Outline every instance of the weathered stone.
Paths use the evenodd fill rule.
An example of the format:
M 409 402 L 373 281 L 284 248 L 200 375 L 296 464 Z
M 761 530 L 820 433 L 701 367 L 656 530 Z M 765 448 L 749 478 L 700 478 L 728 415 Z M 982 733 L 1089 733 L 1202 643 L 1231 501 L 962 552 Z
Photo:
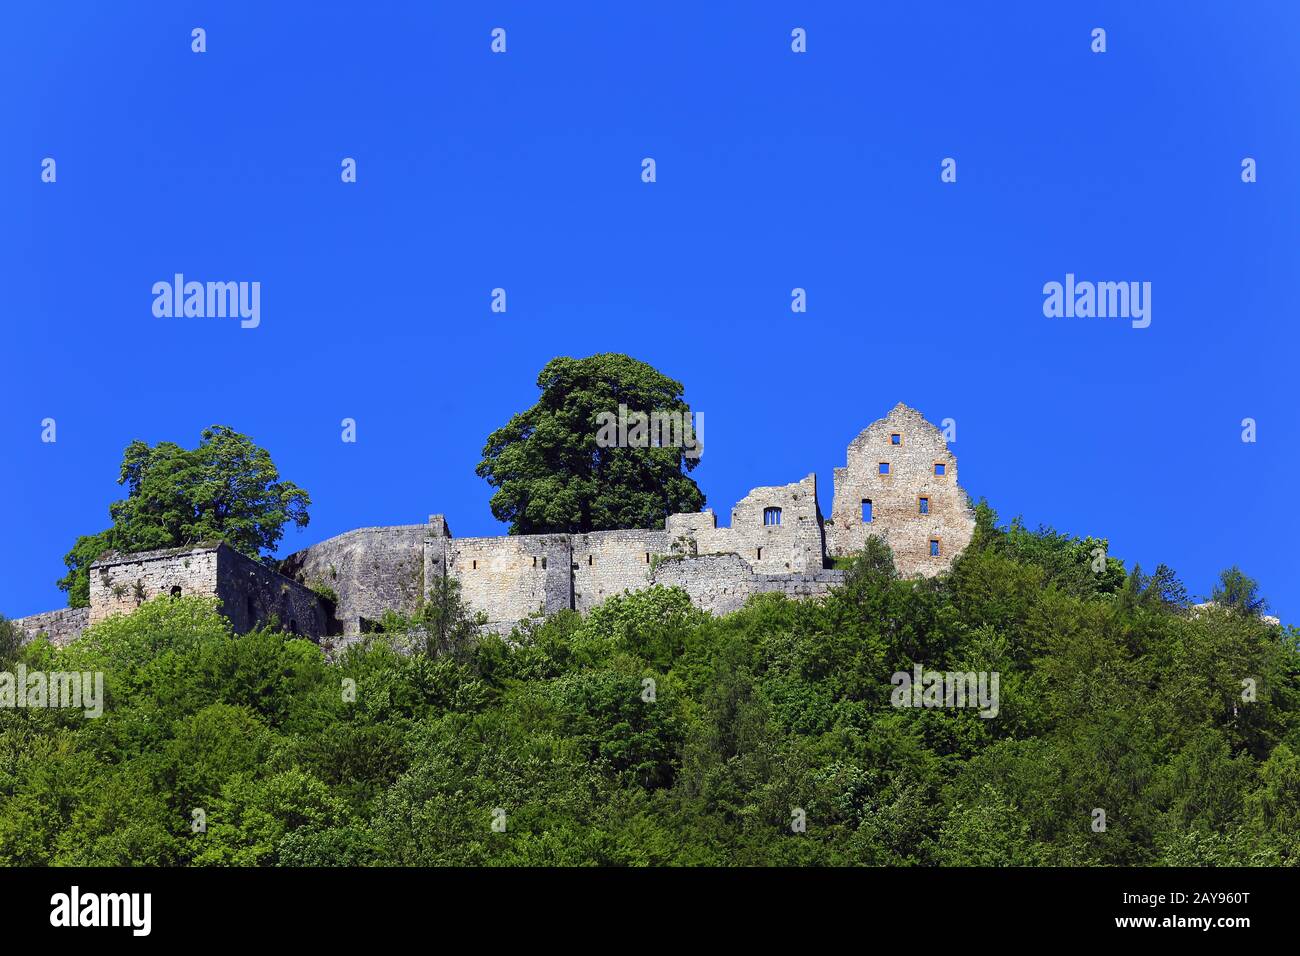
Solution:
M 317 640 L 327 633 L 329 618 L 317 593 L 249 558 L 224 543 L 138 553 L 109 553 L 90 566 L 90 625 L 116 614 L 131 612 L 146 601 L 161 596 L 177 597 L 192 595 L 215 597 L 236 633 L 243 633 L 276 620 L 283 629 Z
M 668 516 L 663 530 L 639 529 L 587 533 L 454 538 L 443 515 L 431 515 L 427 524 L 357 529 L 293 553 L 280 564 L 283 576 L 223 545 L 111 556 L 92 565 L 90 612 L 58 612 L 21 619 L 24 630 L 43 628 L 65 640 L 85 625 L 133 609 L 152 596 L 171 593 L 216 595 L 238 633 L 277 617 L 285 627 L 337 647 L 345 646 L 389 612 L 414 613 L 438 576 L 454 576 L 469 607 L 485 614 L 492 629 L 506 630 L 529 617 L 565 609 L 589 610 L 613 595 L 658 584 L 682 587 L 700 607 L 722 614 L 737 609 L 753 594 L 777 592 L 794 597 L 821 597 L 844 576 L 826 567 L 830 559 L 857 553 L 872 534 L 887 542 L 902 575 L 931 575 L 949 567 L 972 539 L 975 518 L 957 481 L 957 465 L 940 432 L 917 412 L 902 404 L 859 434 L 848 447 L 846 467 L 836 468 L 832 521 L 823 521 L 814 473 L 793 484 L 755 488 L 732 509 L 730 527 L 719 528 L 713 511 Z M 329 607 L 312 589 L 333 591 L 337 600 Z M 871 521 L 863 521 L 863 501 L 871 501 Z M 889 462 L 888 474 L 880 474 L 880 462 Z
M 356 634 L 381 619 L 385 611 L 411 612 L 420 601 L 425 585 L 425 541 L 435 525 L 411 525 L 359 529 L 342 534 L 290 555 L 281 564 L 282 573 L 311 587 L 328 589 L 338 596 L 334 612 L 336 629 L 345 634 Z
M 915 410 L 900 403 L 884 418 L 870 425 L 849 444 L 846 467 L 834 469 L 835 491 L 831 521 L 827 527 L 828 554 L 832 557 L 846 557 L 863 549 L 868 536 L 878 536 L 890 546 L 898 572 L 904 576 L 931 575 L 945 569 L 970 544 L 976 522 L 964 491 L 957 484 L 957 463 L 940 432 Z M 863 521 L 864 502 L 871 501 L 871 522 Z M 880 463 L 889 463 L 889 474 L 880 474 Z M 926 513 L 921 512 L 921 498 L 926 499 Z M 937 542 L 938 555 L 932 554 L 932 542 Z M 936 465 L 942 465 L 944 474 L 936 475 Z
M 336 631 L 349 636 L 363 631 L 366 617 L 378 618 L 384 610 L 413 612 L 437 575 L 455 576 L 469 606 L 486 614 L 492 628 L 506 629 L 532 615 L 566 608 L 587 611 L 614 595 L 660 583 L 683 587 L 701 607 L 721 612 L 741 606 L 751 593 L 781 592 L 794 596 L 821 596 L 843 576 L 825 569 L 829 559 L 861 551 L 869 535 L 878 535 L 892 547 L 899 573 L 930 575 L 948 567 L 973 535 L 974 518 L 957 483 L 956 462 L 939 432 L 916 411 L 900 404 L 886 418 L 872 424 L 849 445 L 847 468 L 836 468 L 835 521 L 823 522 L 814 473 L 793 484 L 756 488 L 733 508 L 730 526 L 719 528 L 713 511 L 668 516 L 663 530 L 637 529 L 566 535 L 530 535 L 454 539 L 442 515 L 431 515 L 429 525 L 352 531 L 289 556 L 283 567 L 302 581 L 320 580 L 339 591 Z M 421 540 L 423 579 L 417 587 L 415 548 Z M 862 521 L 861 500 L 873 499 L 872 522 Z M 880 460 L 892 464 L 888 477 L 876 474 Z M 943 463 L 945 475 L 935 476 L 934 463 Z M 932 540 L 938 542 L 939 555 L 930 554 Z M 921 497 L 927 498 L 927 513 L 920 512 Z
M 26 640 L 31 640 L 43 634 L 56 646 L 65 645 L 78 638 L 89 622 L 90 608 L 65 608 L 16 619 L 11 622 L 24 635 Z

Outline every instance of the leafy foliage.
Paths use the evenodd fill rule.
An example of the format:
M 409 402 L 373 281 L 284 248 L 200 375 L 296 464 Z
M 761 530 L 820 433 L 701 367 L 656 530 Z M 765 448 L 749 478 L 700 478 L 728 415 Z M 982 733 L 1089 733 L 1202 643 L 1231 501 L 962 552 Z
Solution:
M 1259 615 L 1268 610 L 1268 603 L 1258 592 L 1257 582 L 1246 576 L 1238 567 L 1234 566 L 1220 573 L 1219 580 L 1212 593 L 1212 601 L 1222 606 L 1240 609 L 1245 613 Z
M 632 412 L 690 414 L 681 385 L 648 365 L 622 354 L 604 353 L 581 359 L 556 357 L 543 368 L 536 383 L 542 392 L 538 402 L 489 436 L 476 472 L 496 489 L 489 506 L 497 519 L 510 524 L 510 534 L 573 533 L 629 528 L 662 528 L 668 514 L 699 511 L 706 500 L 689 474 L 700 458 L 687 456 L 683 447 L 602 447 L 598 442 L 598 415 L 617 414 L 621 403 Z
M 125 449 L 118 483 L 128 487 L 127 497 L 110 505 L 111 528 L 97 534 L 80 537 L 64 560 L 69 572 L 57 584 L 69 594 L 69 606 L 82 607 L 89 605 L 89 566 L 107 550 L 145 551 L 220 540 L 252 557 L 275 551 L 286 523 L 307 526 L 310 496 L 295 484 L 281 480 L 268 452 L 227 426 L 216 425 L 202 431 L 198 447 L 188 450 L 167 441 L 152 447 L 137 439 Z
M 24 636 L 17 626 L 0 615 L 0 667 L 7 667 L 17 659 L 21 647 L 24 642 Z
M 375 634 L 331 663 L 309 642 L 266 629 L 235 637 L 210 600 L 162 598 L 91 627 L 81 641 L 59 650 L 40 640 L 14 651 L 32 668 L 105 672 L 107 706 L 98 721 L 65 710 L 0 710 L 0 864 L 161 865 L 1253 865 L 1300 864 L 1300 632 L 1261 619 L 1253 582 L 1230 577 L 1245 600 L 1192 609 L 1171 570 L 1126 573 L 1108 557 L 1093 571 L 1097 541 L 1005 526 L 983 505 L 979 536 L 946 577 L 902 581 L 878 540 L 847 564 L 845 585 L 819 603 L 765 595 L 721 619 L 696 610 L 680 591 L 656 588 L 611 599 L 585 616 L 569 613 L 527 623 L 508 638 L 480 634 L 453 587 L 433 597 L 420 616 L 394 623 L 427 636 L 413 654 L 399 649 L 397 635 Z M 913 667 L 1000 673 L 1000 711 L 992 720 L 967 710 L 891 707 L 891 674 Z M 804 813 L 806 833 L 790 827 L 796 810 Z M 1092 828 L 1096 809 L 1106 813 L 1106 830 Z

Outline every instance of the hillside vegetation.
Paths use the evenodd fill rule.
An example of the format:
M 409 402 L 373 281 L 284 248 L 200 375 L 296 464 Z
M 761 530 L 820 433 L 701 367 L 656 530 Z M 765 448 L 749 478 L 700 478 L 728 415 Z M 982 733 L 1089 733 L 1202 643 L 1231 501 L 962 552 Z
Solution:
M 681 592 L 657 588 L 613 599 L 587 615 L 566 613 L 503 637 L 473 637 L 451 595 L 440 595 L 421 650 L 399 654 L 382 634 L 328 662 L 315 645 L 269 629 L 234 637 L 210 600 L 162 598 L 90 628 L 82 641 L 63 649 L 0 642 L 4 669 L 103 671 L 109 701 L 101 719 L 56 710 L 0 710 L 0 862 L 11 865 L 584 865 L 927 865 L 1288 864 L 1300 860 L 1300 669 L 1295 630 L 1264 622 L 1250 579 L 1227 572 L 1219 606 L 1195 611 L 1167 568 L 1148 575 L 1094 555 L 1103 542 L 1003 526 L 982 506 L 976 541 L 945 577 L 899 581 L 885 548 L 875 542 L 849 566 L 845 585 L 823 602 L 764 597 L 721 619 L 698 612 Z M 891 675 L 919 663 L 927 669 L 999 673 L 1001 706 L 992 720 L 971 709 L 902 709 L 891 705 Z

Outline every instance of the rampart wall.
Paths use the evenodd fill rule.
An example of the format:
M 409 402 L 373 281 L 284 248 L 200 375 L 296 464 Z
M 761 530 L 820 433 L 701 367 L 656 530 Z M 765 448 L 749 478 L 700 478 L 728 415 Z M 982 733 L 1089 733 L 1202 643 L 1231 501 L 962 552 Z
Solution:
M 487 616 L 489 628 L 505 631 L 529 617 L 570 608 L 586 612 L 614 595 L 658 584 L 682 587 L 700 607 L 722 614 L 737 609 L 753 594 L 778 592 L 793 597 L 820 597 L 844 577 L 828 567 L 833 559 L 858 553 L 871 535 L 886 541 L 901 575 L 932 575 L 947 568 L 972 540 L 975 518 L 957 481 L 957 463 L 940 431 L 902 402 L 884 418 L 869 425 L 848 446 L 845 467 L 836 468 L 831 520 L 822 519 L 815 473 L 791 484 L 755 488 L 732 509 L 730 526 L 719 528 L 713 511 L 668 516 L 663 529 L 632 529 L 583 533 L 454 538 L 443 515 L 431 515 L 427 524 L 356 529 L 296 552 L 280 563 L 281 574 L 221 544 L 107 556 L 91 566 L 89 610 L 52 612 L 20 620 L 23 631 L 71 641 L 82 628 L 161 595 L 204 594 L 218 596 L 223 611 L 240 634 L 272 619 L 304 636 L 352 638 L 375 628 L 386 611 L 414 614 L 439 576 L 455 577 L 466 604 Z

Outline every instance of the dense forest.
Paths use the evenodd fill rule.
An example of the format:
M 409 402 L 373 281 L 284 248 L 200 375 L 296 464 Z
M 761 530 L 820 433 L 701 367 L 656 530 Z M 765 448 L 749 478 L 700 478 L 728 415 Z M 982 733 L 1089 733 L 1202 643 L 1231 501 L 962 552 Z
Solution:
M 878 542 L 848 564 L 845 584 L 824 601 L 765 596 L 720 619 L 695 610 L 682 592 L 657 588 L 618 597 L 586 615 L 565 613 L 505 635 L 478 635 L 452 588 L 431 597 L 424 612 L 327 660 L 320 647 L 270 628 L 234 637 L 210 599 L 163 597 L 95 626 L 66 649 L 0 632 L 2 670 L 103 671 L 108 703 L 98 720 L 70 710 L 0 709 L 0 862 L 11 865 L 1109 865 L 1288 864 L 1300 860 L 1300 632 L 1267 621 L 1252 582 L 1235 569 L 1224 573 L 1214 606 L 1194 608 L 1173 573 L 1162 566 L 1150 575 L 1096 555 L 1106 542 L 1003 524 L 982 504 L 976 539 L 950 572 L 932 580 L 901 580 Z M 902 708 L 891 704 L 891 674 L 925 669 L 998 673 L 1001 702 L 991 720 L 968 708 Z

